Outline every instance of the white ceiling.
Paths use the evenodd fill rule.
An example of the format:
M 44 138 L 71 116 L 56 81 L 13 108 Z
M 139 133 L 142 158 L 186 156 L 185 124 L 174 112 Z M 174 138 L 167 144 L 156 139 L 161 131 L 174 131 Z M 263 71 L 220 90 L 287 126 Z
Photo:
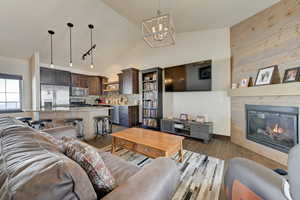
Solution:
M 66 23 L 71 22 L 75 25 L 73 32 L 73 61 L 75 68 L 88 69 L 89 61 L 82 61 L 81 56 L 90 46 L 89 30 L 87 26 L 91 23 L 95 25 L 94 37 L 94 41 L 97 45 L 95 60 L 95 71 L 100 72 L 106 66 L 113 63 L 121 54 L 142 39 L 140 28 L 140 23 L 143 19 L 152 17 L 155 13 L 158 4 L 158 0 L 0 0 L 0 56 L 28 59 L 36 51 L 40 52 L 41 62 L 49 63 L 50 57 L 50 41 L 47 31 L 52 28 L 56 33 L 54 36 L 54 63 L 61 66 L 68 66 L 69 52 L 69 35 Z M 228 27 L 264 9 L 279 1 L 280 0 L 161 0 L 162 11 L 167 12 L 171 11 L 174 17 L 177 32 L 184 32 L 205 29 Z
M 69 52 L 69 34 L 66 22 L 72 22 L 75 26 L 73 29 L 73 59 L 74 67 L 81 66 L 82 69 L 88 69 L 90 61 L 81 61 L 82 54 L 90 48 L 90 33 L 87 25 L 91 23 L 95 25 L 94 37 L 94 41 L 97 45 L 95 61 L 95 70 L 101 71 L 101 67 L 111 63 L 115 58 L 134 43 L 139 40 L 140 34 L 135 25 L 134 25 L 114 11 L 100 0 L 0 0 L 0 56 L 12 57 L 16 58 L 27 59 L 32 55 L 35 50 L 40 52 L 41 61 L 45 63 L 50 63 L 50 41 L 48 33 L 49 28 L 55 31 L 54 39 L 53 43 L 54 47 L 54 64 L 62 66 L 68 66 Z
M 212 29 L 229 27 L 269 7 L 275 3 L 279 2 L 279 0 L 159 0 L 148 0 L 103 0 L 105 3 L 132 22 L 139 25 L 143 19 L 147 19 L 156 15 L 156 11 L 160 5 L 162 13 L 168 13 L 170 12 L 173 17 L 176 30 L 177 33 L 208 29 Z

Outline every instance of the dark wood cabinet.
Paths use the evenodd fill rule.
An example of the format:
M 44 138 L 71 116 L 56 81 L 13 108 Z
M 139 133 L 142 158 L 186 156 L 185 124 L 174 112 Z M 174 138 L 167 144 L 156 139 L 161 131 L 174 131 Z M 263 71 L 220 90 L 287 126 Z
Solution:
M 56 70 L 55 75 L 55 81 L 56 85 L 61 85 L 70 86 L 71 82 L 71 73 L 66 71 Z
M 40 71 L 40 83 L 43 84 L 56 85 L 60 85 L 69 86 L 71 81 L 71 73 L 67 71 L 57 70 L 46 68 L 42 68 L 41 66 Z
M 118 74 L 119 76 L 119 82 L 120 94 L 138 94 L 139 92 L 139 70 L 134 68 L 130 68 L 128 69 L 122 70 L 122 74 Z
M 119 93 L 122 94 L 123 94 L 123 73 L 119 73 L 118 75 L 119 83 Z
M 128 127 L 132 127 L 138 125 L 139 121 L 139 106 L 137 105 L 135 106 L 114 106 L 112 111 L 111 111 L 113 123 Z
M 80 79 L 79 76 L 81 75 L 72 73 L 71 76 L 71 83 L 72 87 L 75 87 L 80 85 L 80 81 L 79 83 Z
M 88 76 L 88 81 L 89 95 L 101 95 L 103 90 L 102 87 L 103 82 L 102 81 L 102 77 L 94 76 L 90 76 L 89 78 Z
M 55 82 L 55 74 L 54 70 L 46 68 L 40 68 L 40 83 L 43 84 L 51 84 Z
M 86 75 L 72 73 L 71 76 L 72 87 L 88 88 L 89 84 L 88 83 L 88 78 L 90 78 Z

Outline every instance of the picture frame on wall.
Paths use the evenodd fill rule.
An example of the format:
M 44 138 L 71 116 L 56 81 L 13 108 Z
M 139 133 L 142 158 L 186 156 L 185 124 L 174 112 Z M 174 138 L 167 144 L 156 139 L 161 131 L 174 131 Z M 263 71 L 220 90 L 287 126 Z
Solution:
M 250 79 L 249 78 L 245 78 L 241 80 L 239 86 L 241 88 L 246 88 L 250 85 L 249 84 Z
M 180 114 L 180 120 L 187 121 L 188 119 L 188 114 Z
M 195 120 L 196 122 L 201 123 L 205 123 L 207 120 L 206 116 L 200 116 L 198 115 Z
M 283 80 L 283 83 L 296 82 L 300 81 L 300 67 L 295 67 L 297 68 L 286 69 L 285 72 Z
M 260 86 L 273 84 L 280 83 L 280 78 L 279 74 L 278 67 L 277 65 L 273 65 L 268 67 L 259 69 L 255 82 L 255 86 Z

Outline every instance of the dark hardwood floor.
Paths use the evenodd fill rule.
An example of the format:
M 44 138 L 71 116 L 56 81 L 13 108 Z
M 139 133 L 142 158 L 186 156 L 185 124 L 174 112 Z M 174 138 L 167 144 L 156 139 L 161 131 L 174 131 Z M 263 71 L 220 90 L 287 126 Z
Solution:
M 249 150 L 235 144 L 231 143 L 230 138 L 221 136 L 215 136 L 210 143 L 204 144 L 201 140 L 187 139 L 184 140 L 183 145 L 184 149 L 195 152 L 215 157 L 221 159 L 225 160 L 225 172 L 227 168 L 228 160 L 235 157 L 241 157 L 249 159 L 259 163 L 271 169 L 281 168 L 286 169 L 286 167 L 280 164 L 269 159 L 259 155 Z M 111 136 L 101 136 L 96 139 L 88 141 L 88 143 L 98 148 L 101 148 L 111 144 Z M 123 127 L 117 126 L 113 126 L 114 133 L 125 128 Z M 226 200 L 225 194 L 223 188 L 221 191 L 220 200 Z

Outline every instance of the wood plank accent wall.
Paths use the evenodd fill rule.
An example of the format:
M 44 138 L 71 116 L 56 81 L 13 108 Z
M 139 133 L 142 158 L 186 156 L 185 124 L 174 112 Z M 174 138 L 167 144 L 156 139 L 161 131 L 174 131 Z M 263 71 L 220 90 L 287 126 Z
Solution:
M 285 69 L 300 66 L 300 0 L 281 0 L 280 2 L 248 19 L 236 25 L 231 28 L 232 77 L 232 82 L 237 83 L 243 78 L 252 77 L 255 79 L 259 68 L 275 65 L 279 65 L 279 70 L 282 80 Z M 238 144 L 285 165 L 287 164 L 287 155 L 278 151 L 262 145 L 257 144 L 246 139 L 245 114 L 245 104 L 266 105 L 300 106 L 300 96 L 279 96 L 265 97 L 261 96 L 259 97 L 232 97 L 231 105 L 232 125 L 232 142 Z

